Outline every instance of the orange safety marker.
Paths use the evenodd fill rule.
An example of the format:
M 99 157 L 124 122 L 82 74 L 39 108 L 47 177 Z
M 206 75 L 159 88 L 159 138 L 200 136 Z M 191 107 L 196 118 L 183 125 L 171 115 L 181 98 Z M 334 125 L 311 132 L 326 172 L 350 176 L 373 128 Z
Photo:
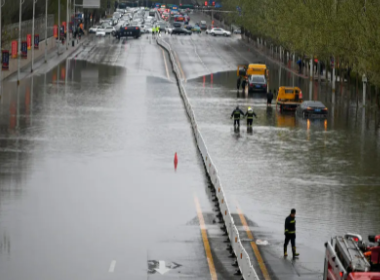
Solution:
M 178 161 L 177 151 L 174 156 L 174 163 L 175 171 L 177 169 Z

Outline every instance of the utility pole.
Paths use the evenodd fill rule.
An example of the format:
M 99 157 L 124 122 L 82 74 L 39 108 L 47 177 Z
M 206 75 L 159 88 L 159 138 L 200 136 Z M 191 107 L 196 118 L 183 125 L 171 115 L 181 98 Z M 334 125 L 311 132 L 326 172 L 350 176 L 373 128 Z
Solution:
M 20 0 L 19 18 L 19 33 L 18 56 L 18 70 L 17 81 L 17 85 L 21 84 L 20 83 L 20 68 L 21 50 L 21 34 L 22 16 L 22 6 L 24 2 L 24 0 Z
M 2 27 L 1 23 L 2 19 L 1 15 L 2 11 L 2 7 L 4 6 L 5 2 L 5 0 L 1 0 L 0 5 L 0 51 L 2 51 L 2 43 L 1 45 L 2 37 Z M 2 91 L 1 85 L 2 87 L 2 66 L 1 64 L 0 71 L 0 96 Z M 2 57 L 2 52 L 1 55 Z
M 60 0 L 58 0 L 58 38 L 61 39 L 61 30 L 60 15 L 61 12 L 60 11 L 61 5 Z M 57 52 L 59 56 L 59 52 L 60 44 L 58 44 Z
M 32 57 L 31 72 L 33 72 L 34 60 L 34 42 L 35 38 L 34 40 L 35 32 L 35 5 L 37 1 L 38 0 L 33 0 L 33 13 L 32 30 Z
M 47 29 L 48 13 L 48 0 L 46 0 L 45 7 L 45 63 L 47 63 L 47 46 L 48 48 L 47 39 L 48 39 L 47 36 Z
M 69 40 L 69 33 L 70 35 L 69 28 L 69 4 L 70 0 L 66 0 L 67 4 L 66 13 L 66 50 L 68 50 Z

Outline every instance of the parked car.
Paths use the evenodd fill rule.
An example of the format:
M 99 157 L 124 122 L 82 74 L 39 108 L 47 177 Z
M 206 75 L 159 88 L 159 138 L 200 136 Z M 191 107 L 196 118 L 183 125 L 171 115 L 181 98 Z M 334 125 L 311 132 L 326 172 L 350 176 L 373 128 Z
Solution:
M 296 111 L 298 116 L 300 117 L 307 118 L 326 118 L 328 113 L 328 109 L 322 102 L 318 101 L 305 101 L 299 105 Z
M 213 28 L 210 30 L 206 30 L 206 34 L 209 34 L 213 36 L 231 36 L 231 32 L 229 31 L 227 31 L 222 28 Z

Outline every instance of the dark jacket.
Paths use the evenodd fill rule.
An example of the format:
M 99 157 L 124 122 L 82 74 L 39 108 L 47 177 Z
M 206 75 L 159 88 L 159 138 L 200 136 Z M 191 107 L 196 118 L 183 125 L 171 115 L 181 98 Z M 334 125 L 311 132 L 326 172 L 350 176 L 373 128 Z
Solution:
M 285 235 L 289 235 L 297 233 L 296 232 L 296 223 L 295 218 L 291 217 L 291 215 L 289 215 L 285 220 Z
M 242 84 L 242 88 L 245 88 L 247 83 L 248 82 L 244 79 L 243 78 Z
M 267 99 L 268 99 L 272 100 L 273 98 L 273 94 L 274 93 L 271 92 L 267 93 Z
M 241 78 L 239 77 L 237 81 L 237 88 L 240 88 L 241 82 Z
M 245 115 L 247 118 L 248 119 L 253 119 L 253 117 L 257 117 L 255 113 L 254 112 L 250 113 L 247 111 Z
M 240 115 L 243 115 L 244 117 L 244 112 L 240 109 L 236 109 L 232 112 L 231 117 L 232 117 L 233 115 L 234 119 L 240 119 Z

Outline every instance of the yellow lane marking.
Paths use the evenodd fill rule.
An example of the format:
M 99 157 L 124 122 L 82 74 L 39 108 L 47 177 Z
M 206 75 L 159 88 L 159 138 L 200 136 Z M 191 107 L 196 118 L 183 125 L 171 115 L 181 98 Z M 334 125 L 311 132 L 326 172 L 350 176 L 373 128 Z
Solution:
M 162 51 L 164 60 L 165 66 L 167 77 L 169 80 L 170 78 L 168 68 L 165 54 L 163 48 Z
M 202 212 L 200 204 L 198 199 L 196 195 L 194 195 L 194 199 L 201 230 L 201 233 L 204 245 L 206 255 L 209 268 L 212 280 L 217 280 L 217 276 L 215 267 L 212 255 L 210 246 L 207 235 L 207 232 Z
M 251 241 L 250 244 L 254 252 L 255 256 L 263 275 L 265 280 L 269 280 L 271 279 L 262 257 L 258 248 L 255 242 Z M 241 210 L 240 207 L 236 201 L 237 205 L 237 211 L 241 221 L 247 234 L 247 237 L 252 240 L 254 239 L 253 235 L 250 230 L 247 222 L 244 215 Z
M 183 70 L 179 59 L 177 53 L 175 53 L 176 59 L 178 63 L 182 76 L 185 81 L 186 83 L 187 81 Z

